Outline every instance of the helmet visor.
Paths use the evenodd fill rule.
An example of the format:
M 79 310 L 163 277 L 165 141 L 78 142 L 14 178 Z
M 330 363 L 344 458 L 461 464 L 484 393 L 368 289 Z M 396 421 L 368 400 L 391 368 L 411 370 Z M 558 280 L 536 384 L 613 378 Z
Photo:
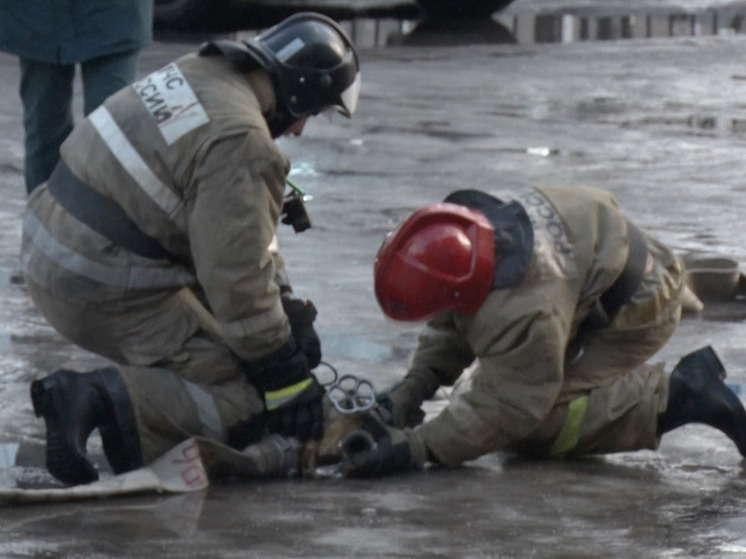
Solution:
M 361 76 L 360 72 L 357 72 L 353 81 L 341 94 L 340 96 L 342 104 L 342 109 L 341 111 L 345 116 L 350 117 L 355 112 L 361 88 Z

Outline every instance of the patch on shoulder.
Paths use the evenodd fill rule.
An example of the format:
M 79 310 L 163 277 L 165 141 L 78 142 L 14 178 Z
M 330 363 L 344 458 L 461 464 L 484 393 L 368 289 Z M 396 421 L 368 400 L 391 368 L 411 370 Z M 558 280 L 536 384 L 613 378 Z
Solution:
M 147 109 L 156 121 L 160 131 L 167 145 L 171 145 L 180 138 L 191 131 L 209 122 L 209 117 L 183 74 L 176 64 L 173 62 L 132 84 L 135 90 Z

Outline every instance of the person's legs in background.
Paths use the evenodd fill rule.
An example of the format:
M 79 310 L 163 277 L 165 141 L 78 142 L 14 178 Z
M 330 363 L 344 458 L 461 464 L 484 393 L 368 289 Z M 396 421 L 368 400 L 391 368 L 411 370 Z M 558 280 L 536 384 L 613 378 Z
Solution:
M 48 63 L 20 58 L 21 73 L 20 94 L 24 109 L 25 147 L 25 182 L 28 195 L 37 186 L 49 178 L 59 158 L 59 148 L 74 126 L 72 105 L 75 64 L 64 65 Z M 102 103 L 107 97 L 135 80 L 139 57 L 139 49 L 92 59 L 81 64 L 84 99 L 84 112 L 86 116 Z
M 139 49 L 100 57 L 81 63 L 81 68 L 84 97 L 84 112 L 86 116 L 106 100 L 111 95 L 120 89 L 130 84 L 135 80 L 139 59 Z
M 20 92 L 24 110 L 25 148 L 25 176 L 26 188 L 28 195 L 37 186 L 49 178 L 59 158 L 59 147 L 73 128 L 72 100 L 73 92 L 74 65 L 60 65 L 20 58 L 21 73 Z

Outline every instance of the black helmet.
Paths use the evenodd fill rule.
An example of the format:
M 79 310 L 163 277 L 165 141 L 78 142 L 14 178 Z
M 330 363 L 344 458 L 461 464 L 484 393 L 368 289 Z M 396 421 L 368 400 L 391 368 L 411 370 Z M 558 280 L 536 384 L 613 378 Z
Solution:
M 360 90 L 360 76 L 358 58 L 353 44 L 342 28 L 333 20 L 320 14 L 309 12 L 301 12 L 291 16 L 280 23 L 245 42 L 251 55 L 274 77 L 278 104 L 277 112 L 293 120 L 317 114 L 328 109 L 334 109 L 349 118 L 355 110 Z

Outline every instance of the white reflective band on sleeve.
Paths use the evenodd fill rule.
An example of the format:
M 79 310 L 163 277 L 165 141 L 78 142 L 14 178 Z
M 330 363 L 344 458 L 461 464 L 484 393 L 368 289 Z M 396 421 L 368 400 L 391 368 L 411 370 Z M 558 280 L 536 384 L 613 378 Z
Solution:
M 173 216 L 179 208 L 182 202 L 180 198 L 164 184 L 150 168 L 125 135 L 103 104 L 89 115 L 89 120 L 111 152 L 132 178 L 149 197 L 156 204 L 169 216 Z
M 27 211 L 24 221 L 24 230 L 31 239 L 34 247 L 45 255 L 57 265 L 79 275 L 103 284 L 115 287 L 140 289 L 147 288 L 172 287 L 194 283 L 194 277 L 184 269 L 176 266 L 153 267 L 121 266 L 113 266 L 95 262 L 79 254 L 65 245 L 57 241 L 46 229 L 32 212 Z M 23 267 L 27 271 L 29 254 L 24 254 Z
M 267 250 L 274 255 L 279 254 L 279 244 L 277 235 L 275 234 L 272 239 L 269 245 Z
M 160 131 L 167 145 L 171 145 L 180 138 L 191 131 L 209 122 L 209 117 L 177 64 L 172 62 L 163 68 L 134 83 L 133 87 L 148 110 L 156 121 Z
M 223 430 L 218 408 L 212 395 L 196 384 L 188 381 L 183 381 L 184 386 L 190 397 L 195 404 L 202 428 L 202 435 L 215 440 L 223 441 Z
M 259 315 L 255 315 L 247 319 L 221 324 L 224 335 L 230 338 L 241 338 L 255 335 L 268 329 L 274 326 L 281 320 L 284 315 L 284 311 L 281 303 L 278 297 L 276 305 L 269 311 Z

